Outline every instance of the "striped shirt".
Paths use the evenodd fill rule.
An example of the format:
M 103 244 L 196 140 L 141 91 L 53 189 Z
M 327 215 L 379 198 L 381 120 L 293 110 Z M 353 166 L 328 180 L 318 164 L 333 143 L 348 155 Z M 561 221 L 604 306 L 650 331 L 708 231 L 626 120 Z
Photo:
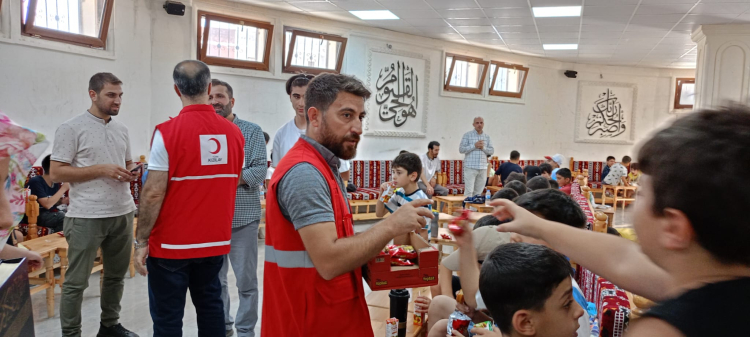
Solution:
M 387 210 L 391 213 L 395 212 L 398 208 L 412 201 L 422 199 L 430 199 L 425 192 L 420 189 L 418 189 L 414 192 L 408 195 L 405 194 L 403 188 L 398 188 L 390 199 L 388 203 L 384 205 Z M 425 217 L 426 223 L 428 226 L 430 223 L 430 219 Z M 423 206 L 431 210 L 433 208 L 429 205 Z
M 479 134 L 474 128 L 470 131 L 465 133 L 462 138 L 460 145 L 459 152 L 465 155 L 464 166 L 466 168 L 487 170 L 487 156 L 494 154 L 494 149 L 489 136 L 486 132 Z M 481 140 L 483 140 L 485 144 L 483 149 L 476 148 L 475 143 Z

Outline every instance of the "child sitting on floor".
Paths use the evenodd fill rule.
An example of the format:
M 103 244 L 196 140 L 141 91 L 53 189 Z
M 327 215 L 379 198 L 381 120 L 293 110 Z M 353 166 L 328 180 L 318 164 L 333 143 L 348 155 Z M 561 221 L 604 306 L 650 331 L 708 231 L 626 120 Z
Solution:
M 413 153 L 405 152 L 398 155 L 392 162 L 392 182 L 382 184 L 380 188 L 381 195 L 388 189 L 388 185 L 392 184 L 396 190 L 386 203 L 379 199 L 376 205 L 376 216 L 382 217 L 388 212 L 393 213 L 401 206 L 417 199 L 430 199 L 425 192 L 419 189 L 417 182 L 422 171 L 422 167 L 420 157 Z M 394 244 L 398 245 L 407 243 L 409 238 L 406 235 L 394 238 Z M 418 233 L 426 240 L 428 240 L 427 234 L 428 234 L 427 228 L 423 228 Z M 427 223 L 429 227 L 429 221 Z

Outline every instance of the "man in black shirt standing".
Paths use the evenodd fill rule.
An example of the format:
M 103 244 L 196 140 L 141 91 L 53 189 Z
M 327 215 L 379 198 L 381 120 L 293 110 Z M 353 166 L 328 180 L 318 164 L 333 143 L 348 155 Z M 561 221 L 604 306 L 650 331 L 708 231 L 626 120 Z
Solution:
M 68 204 L 68 200 L 62 196 L 69 190 L 69 183 L 56 183 L 52 181 L 50 174 L 50 155 L 48 155 L 42 160 L 43 175 L 31 178 L 25 186 L 30 189 L 30 194 L 38 197 L 37 201 L 40 206 L 37 226 L 48 227 L 51 233 L 63 231 L 63 223 L 65 216 L 65 212 L 57 208 L 58 204 Z

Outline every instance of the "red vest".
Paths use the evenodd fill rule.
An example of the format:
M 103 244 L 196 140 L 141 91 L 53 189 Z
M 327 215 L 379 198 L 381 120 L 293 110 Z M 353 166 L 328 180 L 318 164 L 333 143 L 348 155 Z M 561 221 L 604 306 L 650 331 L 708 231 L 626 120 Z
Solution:
M 149 255 L 157 258 L 176 259 L 200 258 L 227 254 L 230 249 L 231 229 L 234 212 L 236 189 L 244 158 L 244 138 L 237 126 L 217 114 L 211 105 L 191 105 L 183 108 L 178 116 L 157 126 L 163 138 L 169 158 L 169 166 L 167 190 L 160 212 L 149 238 Z
M 335 179 L 332 170 L 319 152 L 309 143 L 301 138 L 279 163 L 271 180 L 266 209 L 267 222 L 266 233 L 266 258 L 264 268 L 264 287 L 261 336 L 274 337 L 355 336 L 373 336 L 367 305 L 365 300 L 362 275 L 359 268 L 327 281 L 320 276 L 307 254 L 303 241 L 293 225 L 281 213 L 276 194 L 278 183 L 288 170 L 298 163 L 305 162 L 311 164 L 321 173 L 328 183 L 338 236 L 342 238 L 354 235 L 351 215 L 347 201 Z

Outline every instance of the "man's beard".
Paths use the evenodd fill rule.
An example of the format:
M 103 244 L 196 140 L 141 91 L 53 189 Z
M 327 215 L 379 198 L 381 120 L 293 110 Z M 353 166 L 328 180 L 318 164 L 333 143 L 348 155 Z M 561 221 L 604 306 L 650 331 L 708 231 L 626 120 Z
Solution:
M 117 110 L 114 110 L 112 105 L 108 106 L 106 106 L 101 103 L 98 100 L 94 102 L 97 108 L 100 112 L 110 116 L 117 116 L 119 112 L 119 106 L 116 106 Z
M 216 113 L 225 118 L 227 118 L 232 112 L 232 108 L 229 106 L 218 103 L 214 104 L 213 103 L 214 110 L 215 108 Z
M 360 138 L 359 134 L 351 133 L 341 138 L 337 138 L 329 129 L 328 125 L 324 117 L 321 130 L 322 140 L 320 144 L 327 148 L 336 155 L 340 159 L 348 160 L 354 158 L 356 155 L 356 145 L 352 148 L 345 147 L 344 142 L 353 141 L 357 141 L 357 145 Z

